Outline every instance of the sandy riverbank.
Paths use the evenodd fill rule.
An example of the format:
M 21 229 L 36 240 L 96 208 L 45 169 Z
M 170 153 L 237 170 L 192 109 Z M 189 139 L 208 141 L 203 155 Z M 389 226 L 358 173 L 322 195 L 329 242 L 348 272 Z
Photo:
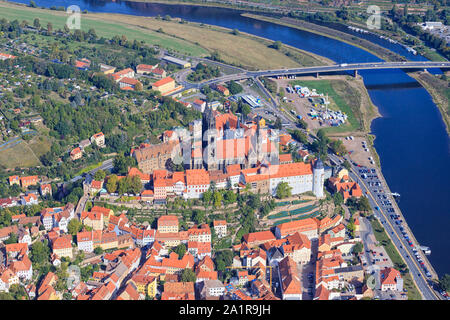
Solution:
M 428 91 L 439 110 L 446 126 L 447 134 L 450 135 L 450 99 L 449 101 L 450 94 L 449 81 L 444 80 L 427 72 L 416 72 L 412 73 L 407 74 L 417 81 Z

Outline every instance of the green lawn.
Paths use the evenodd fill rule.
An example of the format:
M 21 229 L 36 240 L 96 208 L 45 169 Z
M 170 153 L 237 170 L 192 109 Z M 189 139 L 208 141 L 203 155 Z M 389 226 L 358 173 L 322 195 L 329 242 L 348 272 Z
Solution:
M 357 92 L 352 88 L 350 86 L 346 85 L 344 80 L 297 80 L 289 82 L 293 86 L 297 85 L 306 86 L 310 89 L 316 89 L 317 93 L 323 93 L 324 95 L 328 94 L 330 101 L 329 109 L 338 110 L 343 112 L 348 116 L 346 124 L 338 127 L 325 128 L 326 131 L 332 133 L 354 131 L 360 130 L 360 123 L 361 111 L 359 110 L 361 98 Z
M 40 165 L 40 161 L 29 146 L 28 143 L 22 140 L 21 142 L 11 147 L 6 149 L 2 149 L 0 152 L 0 165 L 7 168 L 24 167 L 32 167 Z
M 81 30 L 86 31 L 92 28 L 99 37 L 111 38 L 116 35 L 125 35 L 130 40 L 142 40 L 151 45 L 156 45 L 180 52 L 186 54 L 196 56 L 203 56 L 208 54 L 207 50 L 190 42 L 160 33 L 142 28 L 130 26 L 123 24 L 104 21 L 97 19 L 90 18 L 88 14 L 81 14 Z M 46 27 L 48 22 L 52 23 L 54 29 L 62 29 L 66 23 L 68 15 L 64 12 L 50 10 L 36 9 L 16 6 L 12 7 L 11 5 L 0 3 L 0 18 L 5 18 L 11 21 L 16 19 L 19 21 L 27 20 L 31 26 L 35 18 L 39 18 L 41 26 Z

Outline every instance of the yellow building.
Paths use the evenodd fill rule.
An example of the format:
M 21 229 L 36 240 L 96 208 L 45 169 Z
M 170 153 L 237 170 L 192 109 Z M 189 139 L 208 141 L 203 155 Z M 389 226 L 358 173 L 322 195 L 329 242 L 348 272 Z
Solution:
M 165 95 L 175 90 L 175 80 L 170 77 L 166 77 L 154 83 L 153 82 L 152 89 L 160 92 L 162 94 L 160 95 Z
M 339 171 L 337 176 L 340 182 L 345 176 L 347 180 L 349 176 L 349 173 L 347 169 L 344 168 Z
M 142 294 L 147 295 L 151 298 L 155 298 L 157 291 L 157 277 L 153 276 L 149 276 L 135 275 L 130 281 L 135 284 L 136 287 L 138 292 Z
M 179 230 L 179 224 L 178 217 L 173 215 L 166 215 L 159 217 L 157 223 L 157 231 L 161 233 L 177 233 Z
M 102 230 L 103 228 L 104 223 L 103 218 L 103 214 L 102 214 L 98 212 L 87 212 L 83 211 L 81 215 L 81 219 L 83 224 L 86 226 L 90 227 L 94 230 Z
M 97 213 L 97 212 L 102 214 L 103 218 L 103 222 L 106 227 L 109 223 L 111 215 L 112 216 L 114 216 L 114 211 L 111 209 L 106 208 L 97 206 L 93 206 L 91 210 L 91 214 L 93 212 Z
M 73 255 L 73 249 L 71 243 L 71 242 L 67 236 L 61 236 L 63 237 L 56 238 L 53 242 L 53 253 L 56 255 L 60 257 L 67 257 L 71 259 L 72 259 Z

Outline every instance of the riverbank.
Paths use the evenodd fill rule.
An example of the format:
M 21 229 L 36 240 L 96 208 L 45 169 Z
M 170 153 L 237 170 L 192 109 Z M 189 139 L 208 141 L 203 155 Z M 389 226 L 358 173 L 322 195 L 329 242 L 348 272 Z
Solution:
M 267 69 L 294 66 L 308 66 L 329 65 L 335 63 L 331 60 L 326 58 L 288 45 L 284 45 L 279 50 L 272 48 L 273 41 L 236 30 L 193 22 L 187 22 L 177 18 L 173 18 L 169 21 L 155 18 L 121 15 L 123 14 L 106 14 L 103 13 L 91 15 L 96 19 L 100 19 L 109 21 L 113 21 L 157 31 L 161 28 L 163 33 L 200 45 L 210 52 L 218 51 L 221 55 L 221 59 L 226 63 L 252 70 L 261 69 Z M 182 28 L 179 27 L 182 21 Z
M 447 134 L 450 135 L 450 96 L 449 81 L 444 80 L 427 72 L 416 72 L 407 74 L 420 83 L 430 94 L 434 102 L 438 108 L 441 114 L 447 130 Z
M 312 23 L 292 18 L 284 17 L 280 19 L 272 18 L 265 16 L 247 13 L 243 13 L 242 16 L 253 19 L 268 22 L 285 26 L 313 33 L 349 44 L 364 50 L 386 61 L 406 61 L 406 59 L 400 55 L 393 52 L 379 45 L 364 39 L 348 34 L 344 32 L 332 29 L 327 27 Z
M 142 40 L 151 45 L 156 45 L 164 48 L 171 52 L 189 56 L 206 57 L 217 51 L 220 57 L 225 63 L 246 68 L 251 70 L 334 64 L 332 60 L 284 44 L 280 50 L 271 48 L 273 41 L 241 32 L 235 33 L 230 29 L 198 23 L 182 21 L 178 19 L 165 20 L 156 18 L 104 13 L 88 13 L 81 15 L 81 30 L 86 31 L 92 28 L 96 31 L 96 35 L 110 38 L 116 35 L 124 35 L 130 40 Z M 64 12 L 52 10 L 26 7 L 20 4 L 0 2 L 0 16 L 12 21 L 15 19 L 19 21 L 26 20 L 31 24 L 35 18 L 39 18 L 42 26 L 51 21 L 54 29 L 61 28 L 65 25 L 68 15 Z

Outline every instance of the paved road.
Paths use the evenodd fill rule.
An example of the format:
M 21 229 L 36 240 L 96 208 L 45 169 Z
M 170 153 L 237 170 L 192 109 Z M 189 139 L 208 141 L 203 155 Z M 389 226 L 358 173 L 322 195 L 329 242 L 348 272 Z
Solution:
M 382 224 L 390 238 L 405 262 L 416 285 L 425 300 L 435 300 L 440 298 L 433 289 L 430 280 L 428 280 L 425 273 L 416 260 L 410 246 L 403 237 L 404 236 L 399 235 L 399 232 L 395 224 L 391 222 L 389 215 L 393 213 L 388 213 L 375 194 L 359 176 L 358 171 L 360 168 L 352 165 L 350 172 L 350 177 L 360 185 L 363 193 L 367 195 L 371 206 L 374 210 L 375 215 Z M 336 155 L 330 155 L 330 158 L 335 162 L 339 163 L 341 162 Z M 376 211 L 375 206 L 380 209 Z M 414 246 L 417 247 L 417 242 Z
M 279 69 L 273 70 L 249 71 L 243 70 L 239 73 L 228 75 L 226 75 L 201 82 L 195 84 L 185 83 L 186 88 L 199 88 L 208 85 L 235 80 L 241 80 L 251 78 L 255 78 L 263 76 L 281 76 L 290 75 L 311 74 L 329 72 L 350 71 L 378 69 L 416 69 L 437 68 L 446 69 L 450 68 L 450 62 L 417 61 L 411 62 L 390 62 L 368 63 L 341 64 L 337 65 L 309 67 Z
M 108 170 L 113 168 L 113 159 L 108 159 L 103 162 L 102 165 L 94 169 L 85 174 L 96 174 L 94 173 L 101 169 L 102 170 Z M 72 183 L 77 181 L 83 178 L 83 175 L 78 175 L 70 180 Z

